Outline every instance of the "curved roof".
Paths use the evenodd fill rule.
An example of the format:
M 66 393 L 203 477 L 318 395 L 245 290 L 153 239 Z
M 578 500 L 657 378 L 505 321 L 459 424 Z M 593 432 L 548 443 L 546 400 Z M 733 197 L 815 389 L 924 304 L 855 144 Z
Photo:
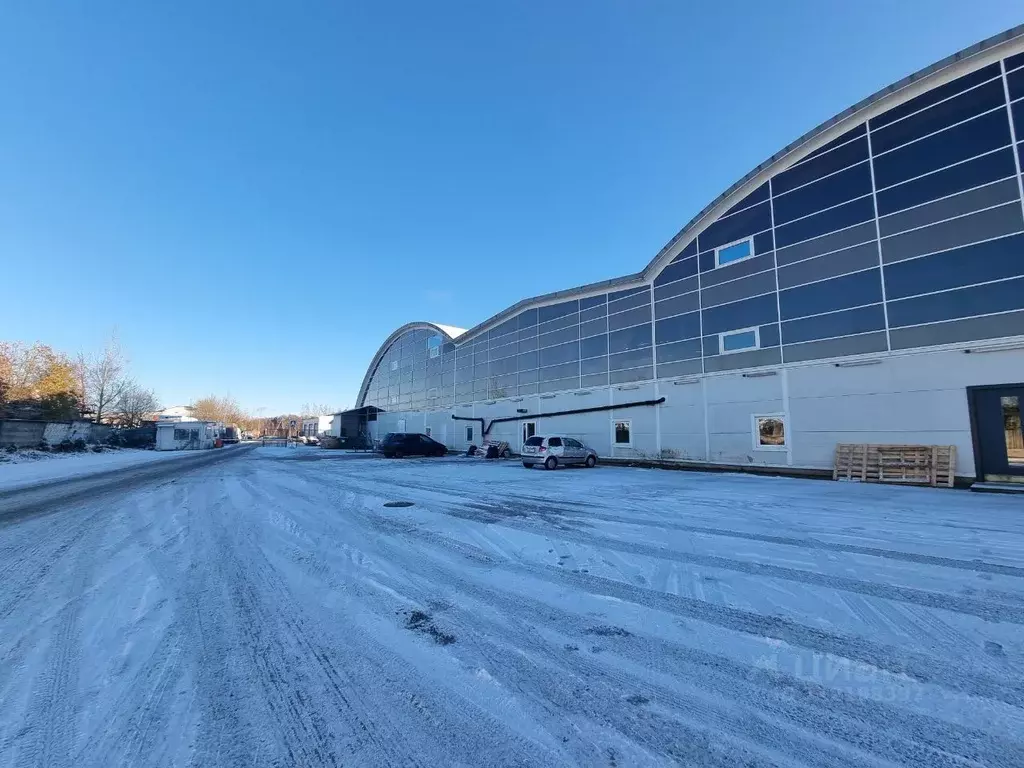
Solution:
M 445 341 L 453 341 L 467 331 L 463 329 L 452 326 L 420 321 L 407 323 L 392 332 L 379 348 L 368 367 L 361 384 L 355 403 L 355 407 L 361 407 L 369 384 L 376 370 L 381 358 L 392 344 L 405 333 L 416 330 L 427 330 L 439 332 Z
M 849 107 L 792 142 L 757 166 L 723 192 L 696 215 L 659 251 L 643 269 L 636 273 L 524 299 L 494 315 L 468 330 L 426 322 L 409 323 L 394 331 L 381 346 L 368 368 L 357 398 L 357 404 L 361 403 L 369 383 L 382 355 L 396 338 L 410 330 L 425 328 L 440 331 L 450 342 L 462 337 L 471 337 L 529 308 L 583 295 L 623 289 L 647 282 L 681 251 L 684 245 L 728 208 L 769 178 L 861 122 L 935 85 L 937 80 L 954 77 L 973 65 L 980 56 L 995 59 L 999 49 L 1020 41 L 1024 34 L 1024 23 L 966 48 L 902 79 Z
M 571 298 L 578 295 L 628 288 L 653 278 L 657 272 L 681 251 L 683 246 L 729 207 L 770 177 L 871 116 L 934 85 L 936 79 L 956 76 L 958 66 L 1024 37 L 1024 23 L 966 48 L 900 80 L 846 109 L 806 133 L 757 166 L 718 196 L 687 223 L 654 257 L 640 272 L 521 300 L 464 332 L 465 337 L 470 337 L 531 307 Z

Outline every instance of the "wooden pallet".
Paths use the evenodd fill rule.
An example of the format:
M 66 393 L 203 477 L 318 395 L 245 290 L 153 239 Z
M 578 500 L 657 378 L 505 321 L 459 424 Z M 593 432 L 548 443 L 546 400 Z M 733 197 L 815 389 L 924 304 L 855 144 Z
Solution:
M 936 486 L 941 485 L 952 488 L 954 484 L 956 464 L 956 447 L 951 445 L 945 446 L 932 446 L 933 456 L 932 466 L 933 470 L 931 485 Z
M 838 480 L 909 484 L 953 487 L 956 457 L 955 446 L 860 444 L 837 444 L 832 478 Z

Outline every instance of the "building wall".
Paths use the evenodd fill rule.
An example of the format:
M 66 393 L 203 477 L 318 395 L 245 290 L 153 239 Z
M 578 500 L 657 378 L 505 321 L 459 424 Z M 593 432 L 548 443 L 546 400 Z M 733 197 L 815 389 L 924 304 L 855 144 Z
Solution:
M 517 409 L 527 410 L 521 421 L 493 425 L 486 439 L 508 441 L 517 452 L 522 443 L 522 421 L 536 421 L 538 434 L 556 433 L 575 437 L 594 447 L 601 457 L 673 460 L 729 465 L 808 469 L 830 469 L 836 443 L 900 443 L 955 445 L 958 451 L 957 475 L 971 477 L 975 472 L 966 388 L 973 385 L 1024 382 L 1024 353 L 1022 349 L 976 348 L 969 353 L 957 348 L 860 358 L 851 366 L 814 362 L 754 372 L 754 377 L 739 372 L 637 385 L 624 385 L 541 396 L 524 396 L 430 412 L 414 411 L 381 413 L 372 425 L 376 439 L 391 431 L 423 431 L 430 426 L 432 436 L 457 451 L 467 449 L 466 426 L 473 428 L 473 444 L 482 444 L 479 422 L 454 421 L 450 415 L 490 419 L 519 415 Z M 786 425 L 786 447 L 781 450 L 756 447 L 753 417 L 780 414 Z M 536 414 L 655 399 L 665 397 L 662 405 L 544 418 Z M 632 447 L 613 446 L 613 423 L 622 419 L 631 421 Z
M 973 473 L 965 385 L 1022 382 L 1017 352 L 964 355 L 963 348 L 1024 338 L 1024 179 L 1024 43 L 1018 38 L 958 61 L 872 103 L 766 169 L 679 237 L 640 279 L 605 290 L 582 289 L 571 296 L 539 302 L 452 339 L 433 329 L 411 329 L 384 350 L 359 402 L 395 411 L 509 416 L 508 401 L 520 401 L 533 413 L 664 397 L 659 408 L 628 410 L 633 444 L 623 448 L 612 443 L 614 413 L 560 417 L 556 430 L 586 438 L 605 456 L 662 456 L 726 464 L 813 467 L 829 466 L 835 442 L 932 442 L 957 444 L 962 474 Z M 788 439 L 784 449 L 754 445 L 753 418 L 783 413 Z M 407 429 L 435 428 L 436 416 L 405 416 Z M 518 442 L 518 427 L 500 424 L 492 437 Z M 465 448 L 464 428 L 450 430 L 449 446 Z
M 304 436 L 318 436 L 324 434 L 331 434 L 333 415 L 322 415 L 319 416 L 303 418 L 301 423 L 300 434 Z

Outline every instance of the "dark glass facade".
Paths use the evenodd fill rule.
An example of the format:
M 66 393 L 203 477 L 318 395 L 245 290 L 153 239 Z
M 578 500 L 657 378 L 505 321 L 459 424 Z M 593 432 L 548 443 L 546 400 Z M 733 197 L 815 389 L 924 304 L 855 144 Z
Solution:
M 497 325 L 451 340 L 445 337 L 438 357 L 429 357 L 430 330 L 412 330 L 384 351 L 367 387 L 364 403 L 392 410 L 416 410 L 500 398 L 898 350 L 1024 334 L 1024 211 L 1021 199 L 1021 164 L 1024 152 L 1024 55 L 1017 54 L 941 80 L 933 87 L 878 114 L 876 107 L 865 107 L 865 118 L 796 162 L 780 160 L 776 171 L 714 220 L 684 237 L 685 246 L 645 284 L 596 295 L 588 294 L 523 311 Z M 723 349 L 722 334 L 756 328 L 756 349 Z M 749 257 L 719 265 L 718 249 L 749 240 Z

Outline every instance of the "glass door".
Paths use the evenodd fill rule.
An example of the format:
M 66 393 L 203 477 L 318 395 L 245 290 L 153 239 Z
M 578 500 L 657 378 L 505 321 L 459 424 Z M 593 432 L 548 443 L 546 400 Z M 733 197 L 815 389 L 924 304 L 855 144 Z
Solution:
M 1008 469 L 1024 474 L 1024 430 L 1022 430 L 1021 407 L 1024 403 L 1024 398 L 1023 394 L 1006 395 L 1000 396 L 1000 407 L 1003 424 L 1003 432 Z
M 972 391 L 973 422 L 975 434 L 976 460 L 980 460 L 978 474 L 991 481 L 1005 481 L 1024 482 L 1024 426 L 1022 422 L 1022 409 L 1024 405 L 1024 386 L 1009 386 L 977 388 Z
M 522 423 L 522 436 L 521 447 L 525 444 L 528 439 L 536 434 L 536 422 L 532 421 L 526 421 Z

